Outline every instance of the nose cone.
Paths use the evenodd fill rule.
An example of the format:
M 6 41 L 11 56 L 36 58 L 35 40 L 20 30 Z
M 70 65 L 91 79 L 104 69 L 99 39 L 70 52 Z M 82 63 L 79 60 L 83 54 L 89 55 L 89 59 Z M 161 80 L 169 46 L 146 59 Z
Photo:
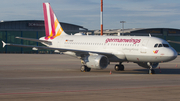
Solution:
M 171 48 L 170 47 L 167 51 L 166 57 L 165 61 L 166 60 L 165 62 L 174 60 L 178 55 L 175 49 Z
M 172 59 L 173 61 L 176 57 L 177 59 L 178 54 L 175 49 L 172 48 L 172 53 L 173 59 Z

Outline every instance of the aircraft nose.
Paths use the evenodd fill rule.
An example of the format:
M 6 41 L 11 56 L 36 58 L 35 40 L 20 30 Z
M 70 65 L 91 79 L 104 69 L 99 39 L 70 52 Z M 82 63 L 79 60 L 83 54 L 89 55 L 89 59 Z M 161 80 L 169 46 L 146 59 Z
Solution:
M 175 49 L 171 48 L 168 50 L 167 59 L 169 61 L 174 60 L 178 55 Z
M 174 48 L 173 51 L 173 56 L 175 57 L 174 60 L 178 55 L 178 54 Z

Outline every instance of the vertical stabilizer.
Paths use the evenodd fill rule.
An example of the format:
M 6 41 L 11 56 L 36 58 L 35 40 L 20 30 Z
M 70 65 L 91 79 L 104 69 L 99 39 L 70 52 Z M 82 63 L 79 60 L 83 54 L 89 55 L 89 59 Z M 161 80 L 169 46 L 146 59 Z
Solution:
M 47 40 L 49 39 L 53 39 L 57 37 L 58 36 L 62 35 L 66 35 L 66 34 L 63 30 L 60 24 L 53 11 L 49 3 L 43 3 L 44 18 L 45 29 L 46 35 L 45 39 Z

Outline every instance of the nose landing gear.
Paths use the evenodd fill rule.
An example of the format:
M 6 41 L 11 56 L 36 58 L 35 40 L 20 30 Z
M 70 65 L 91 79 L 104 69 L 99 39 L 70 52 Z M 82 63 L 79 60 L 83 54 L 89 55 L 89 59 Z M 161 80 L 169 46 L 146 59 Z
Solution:
M 152 69 L 152 66 L 150 62 L 147 63 L 147 64 L 149 67 L 149 74 L 155 74 L 155 70 Z

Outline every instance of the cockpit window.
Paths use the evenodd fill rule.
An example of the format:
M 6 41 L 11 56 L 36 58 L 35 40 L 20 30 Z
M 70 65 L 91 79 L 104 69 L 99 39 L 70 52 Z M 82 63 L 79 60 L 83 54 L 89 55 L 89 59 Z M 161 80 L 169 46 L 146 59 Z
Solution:
M 163 47 L 162 43 L 161 45 L 160 43 L 158 47 Z
M 158 45 L 159 44 L 155 44 L 154 47 L 157 47 Z
M 167 44 L 155 44 L 154 46 L 155 48 L 160 47 L 171 47 Z
M 164 47 L 169 47 L 169 45 L 167 44 L 163 44 Z

